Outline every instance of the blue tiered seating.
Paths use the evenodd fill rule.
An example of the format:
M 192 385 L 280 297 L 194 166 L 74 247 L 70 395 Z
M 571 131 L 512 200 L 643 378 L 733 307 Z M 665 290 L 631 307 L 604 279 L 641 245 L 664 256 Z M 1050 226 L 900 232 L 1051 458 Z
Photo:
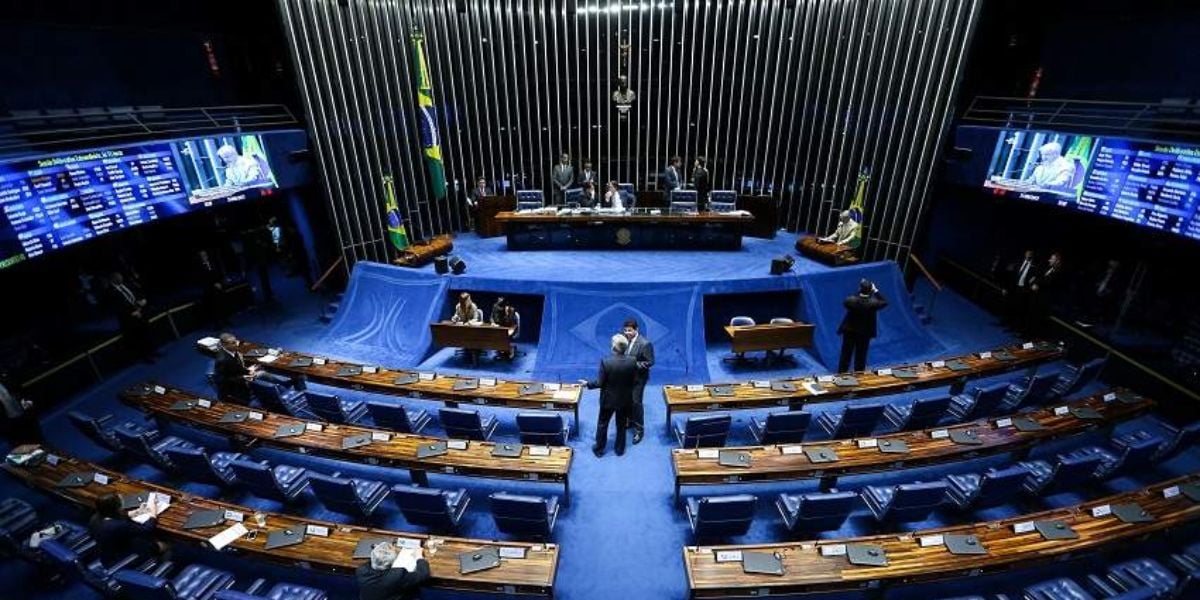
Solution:
M 934 426 L 947 415 L 951 399 L 947 395 L 931 398 L 919 399 L 910 404 L 887 404 L 882 417 L 897 431 L 924 429 Z
M 839 529 L 855 509 L 860 506 L 862 501 L 858 493 L 831 491 L 826 493 L 812 493 L 796 495 L 780 494 L 776 501 L 776 507 L 788 529 L 795 533 L 819 532 Z
M 686 419 L 682 428 L 675 426 L 676 437 L 681 447 L 686 448 L 713 447 L 719 447 L 725 444 L 732 420 L 729 414 L 694 416 Z
M 77 578 L 90 588 L 105 596 L 114 596 L 118 590 L 114 577 L 115 573 L 145 559 L 135 554 L 128 555 L 110 565 L 105 565 L 99 560 L 89 561 L 78 552 L 58 539 L 42 541 L 38 549 L 46 558 L 49 563 L 55 567 L 58 572 Z M 154 563 L 137 569 L 144 570 Z
M 686 511 L 694 537 L 698 540 L 744 535 L 748 530 L 753 520 L 756 502 L 756 496 L 745 494 L 724 496 L 713 496 L 697 498 L 687 498 Z
M 804 411 L 785 411 L 771 413 L 761 422 L 753 417 L 750 418 L 750 432 L 758 443 L 765 445 L 772 444 L 795 443 L 803 441 L 808 427 L 811 422 L 812 415 Z
M 217 592 L 213 600 L 327 600 L 328 594 L 323 590 L 298 584 L 285 582 L 277 583 L 264 592 L 258 592 L 265 585 L 265 581 L 260 579 L 244 592 L 230 589 Z
M 363 517 L 370 517 L 390 492 L 388 485 L 382 482 L 363 479 L 341 477 L 339 473 L 328 475 L 308 473 L 308 484 L 316 497 L 327 509 L 340 513 L 359 515 Z
M 1029 474 L 1022 486 L 1025 491 L 1032 495 L 1043 495 L 1047 493 L 1061 491 L 1071 487 L 1089 482 L 1102 463 L 1101 456 L 1093 455 L 1074 457 L 1059 455 L 1054 463 L 1043 460 L 1024 461 L 1017 464 L 1029 470 Z
M 908 522 L 924 520 L 937 508 L 945 502 L 947 487 L 946 482 L 938 482 L 902 484 L 891 486 L 868 486 L 861 491 L 863 500 L 878 522 Z
M 277 500 L 285 503 L 294 500 L 308 485 L 309 474 L 304 468 L 285 465 L 269 466 L 266 461 L 258 462 L 246 459 L 231 460 L 230 466 L 234 473 L 239 484 L 245 487 L 252 493 L 260 497 Z
M 947 495 L 951 503 L 961 510 L 984 508 L 1005 504 L 1022 493 L 1022 484 L 1029 475 L 1029 471 L 1020 464 L 999 469 L 991 469 L 981 474 L 960 474 L 947 476 Z
M 559 502 L 556 496 L 547 497 L 513 494 L 505 492 L 498 492 L 489 495 L 494 520 L 498 529 L 502 532 L 514 535 L 542 539 L 550 538 L 556 523 L 559 511 Z
M 78 411 L 69 411 L 68 417 L 79 431 L 99 446 L 114 452 L 122 452 L 122 444 L 115 432 L 116 426 L 112 425 L 113 415 L 104 415 L 98 418 L 90 416 Z M 136 423 L 128 422 L 121 426 L 131 430 L 137 427 Z
M 1040 403 L 1047 400 L 1058 378 L 1057 374 L 1048 372 L 1035 374 L 1010 384 L 1003 400 L 998 409 L 1003 412 L 1010 412 L 1022 407 Z
M 365 402 L 361 400 L 343 400 L 338 396 L 308 390 L 304 392 L 308 407 L 316 416 L 325 421 L 337 423 L 355 423 L 365 416 L 367 411 Z
M 236 477 L 230 465 L 235 460 L 247 460 L 248 456 L 235 452 L 215 452 L 210 454 L 205 448 L 195 447 L 174 446 L 163 450 L 177 471 L 185 473 L 199 481 L 224 486 L 233 485 L 236 481 Z
M 1156 435 L 1146 438 L 1137 440 L 1125 445 L 1116 453 L 1107 448 L 1099 446 L 1091 446 L 1078 449 L 1065 455 L 1071 458 L 1085 459 L 1089 457 L 1098 457 L 1101 462 L 1093 474 L 1093 478 L 1099 480 L 1107 479 L 1127 470 L 1147 465 L 1151 462 L 1162 442 Z
M 419 433 L 432 419 L 425 410 L 407 411 L 403 405 L 372 402 L 367 402 L 367 409 L 375 426 L 388 429 L 402 433 Z
M 1155 460 L 1165 459 L 1177 452 L 1188 448 L 1200 441 L 1200 420 L 1178 428 L 1160 421 L 1156 423 L 1159 429 L 1165 434 L 1166 440 L 1157 450 L 1154 455 Z M 1134 444 L 1140 441 L 1155 438 L 1154 434 L 1144 429 L 1138 430 L 1114 437 L 1110 442 L 1114 447 L 1120 449 Z
M 158 431 L 128 427 L 123 425 L 117 427 L 114 432 L 123 450 L 150 462 L 165 470 L 171 470 L 175 468 L 166 452 L 170 448 L 193 448 L 193 444 L 176 436 L 163 436 Z
M 1083 388 L 1098 376 L 1105 363 L 1105 358 L 1096 358 L 1080 365 L 1070 365 L 1054 384 L 1051 391 L 1051 398 L 1061 398 L 1071 395 Z
M 843 411 L 839 412 L 828 411 L 820 414 L 817 418 L 816 423 L 825 433 L 828 437 L 836 439 L 856 437 L 870 434 L 876 427 L 884 412 L 884 405 L 879 403 L 849 404 Z
M 974 387 L 967 393 L 954 396 L 951 400 L 948 413 L 958 420 L 968 420 L 991 414 L 996 411 L 1005 398 L 1009 388 L 1007 383 L 1001 382 L 979 387 Z
M 528 444 L 548 445 L 559 446 L 566 445 L 570 430 L 570 426 L 561 415 L 555 413 L 535 412 L 523 412 L 518 414 L 516 419 L 522 442 Z
M 408 524 L 424 526 L 441 531 L 452 531 L 456 529 L 470 502 L 470 497 L 464 487 L 454 490 L 439 490 L 409 485 L 395 485 L 392 489 L 392 500 L 399 507 Z
M 448 436 L 452 438 L 482 441 L 488 441 L 498 426 L 498 420 L 493 416 L 482 417 L 478 411 L 452 408 L 440 408 L 439 413 L 439 419 Z
M 234 576 L 228 572 L 197 564 L 189 565 L 168 580 L 164 574 L 171 566 L 170 562 L 148 573 L 129 569 L 123 569 L 116 572 L 114 578 L 121 594 L 132 598 L 154 600 L 211 600 L 217 592 L 231 587 L 235 584 Z
M 250 386 L 253 397 L 264 407 L 269 411 L 287 414 L 303 418 L 307 418 L 313 415 L 307 404 L 306 390 L 288 389 L 281 385 L 261 378 L 252 379 Z

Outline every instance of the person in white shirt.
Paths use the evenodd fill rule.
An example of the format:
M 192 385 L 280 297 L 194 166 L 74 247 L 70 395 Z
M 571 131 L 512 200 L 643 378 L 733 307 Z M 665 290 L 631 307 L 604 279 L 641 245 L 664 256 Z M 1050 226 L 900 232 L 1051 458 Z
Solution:
M 607 190 L 604 197 L 603 206 L 609 208 L 619 211 L 624 211 L 625 209 L 622 194 L 616 181 L 610 181 L 607 185 Z
M 1075 164 L 1069 159 L 1062 156 L 1062 145 L 1056 142 L 1049 142 L 1039 147 L 1039 164 L 1025 181 L 1041 188 L 1054 189 L 1054 188 L 1065 189 L 1069 188 L 1074 178 L 1075 172 Z
M 252 156 L 239 155 L 236 149 L 232 145 L 226 144 L 217 149 L 217 155 L 222 161 L 224 168 L 224 184 L 231 186 L 247 186 L 262 182 L 268 178 L 257 160 Z
M 859 225 L 851 216 L 850 210 L 843 210 L 840 215 L 838 225 L 833 233 L 824 237 L 818 239 L 822 242 L 833 243 L 843 246 L 849 246 L 854 243 L 858 236 Z
M 474 302 L 468 292 L 462 292 L 459 297 L 459 301 L 456 305 L 454 314 L 451 319 L 453 323 L 473 325 L 480 325 L 483 321 L 483 317 L 482 312 Z

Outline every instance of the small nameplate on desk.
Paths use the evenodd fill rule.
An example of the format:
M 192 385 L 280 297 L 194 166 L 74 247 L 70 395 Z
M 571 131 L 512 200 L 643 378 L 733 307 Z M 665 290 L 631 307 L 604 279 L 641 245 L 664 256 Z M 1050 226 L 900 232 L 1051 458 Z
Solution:
M 1025 350 L 1032 350 L 1035 346 L 1035 344 L 1031 342 L 1027 342 L 1023 344 L 1022 345 L 1022 349 Z
M 1014 533 L 1019 534 L 1028 533 L 1034 531 L 1035 527 L 1033 522 L 1022 522 L 1013 524 L 1013 529 Z
M 830 375 L 825 375 L 821 376 L 818 376 L 817 381 L 823 383 L 828 383 L 834 381 L 834 376 Z
M 375 366 L 363 366 L 361 369 L 363 373 L 373 374 L 378 372 L 379 368 Z
M 223 516 L 223 518 L 228 521 L 239 522 L 239 523 L 244 521 L 244 515 L 242 512 L 231 510 L 225 510 Z
M 546 446 L 529 446 L 529 456 L 548 456 L 552 453 L 550 447 Z
M 752 382 L 753 388 L 771 388 L 771 382 L 762 380 L 756 380 Z
M 701 459 L 715 459 L 719 458 L 719 450 L 715 449 L 697 449 L 697 457 Z
M 499 550 L 499 555 L 501 558 L 516 559 L 524 559 L 526 556 L 526 548 L 522 547 L 501 547 Z
M 305 431 L 319 432 L 323 431 L 323 425 L 319 423 L 312 423 L 310 422 L 305 424 Z
M 861 439 L 857 440 L 857 444 L 860 449 L 869 448 L 873 448 L 878 446 L 878 440 L 873 438 L 867 439 Z
M 435 373 L 419 373 L 418 379 L 422 381 L 430 381 L 435 379 Z
M 919 539 L 919 545 L 922 547 L 939 546 L 944 544 L 944 538 L 941 534 L 937 535 L 921 536 Z
M 1112 509 L 1110 505 L 1102 505 L 1096 506 L 1091 509 L 1091 513 L 1093 517 L 1101 517 L 1109 515 L 1112 513 Z
M 802 384 L 802 386 L 807 393 L 811 395 L 820 395 L 828 393 L 827 391 L 821 388 L 819 384 L 807 381 Z
M 497 384 L 497 380 L 494 378 L 481 378 L 478 380 L 480 386 L 491 387 L 495 387 Z
M 264 414 L 260 412 L 250 411 L 248 414 L 248 419 L 253 420 L 260 421 L 264 420 Z
M 557 390 L 552 395 L 553 399 L 558 400 L 570 400 L 575 398 L 575 392 L 572 390 Z
M 46 462 L 52 466 L 58 466 L 60 459 L 57 455 L 53 454 L 46 454 Z M 1176 488 L 1176 492 L 1178 493 L 1178 488 Z
M 1162 494 L 1164 498 L 1172 498 L 1180 495 L 1181 491 L 1179 486 L 1170 486 L 1162 490 Z
M 978 355 L 980 359 L 988 359 L 992 357 L 992 352 L 980 352 Z
M 1113 401 L 1117 399 L 1117 395 L 1115 392 L 1112 392 L 1104 394 L 1103 399 L 1104 402 L 1109 402 Z
M 166 393 L 166 389 L 164 386 L 158 385 L 153 386 L 153 391 L 157 394 L 161 395 Z
M 544 383 L 544 389 L 552 391 L 557 391 L 561 389 L 561 384 L 557 383 Z
M 700 392 L 704 391 L 705 387 L 704 385 L 686 385 L 686 391 L 691 392 Z
M 384 442 L 388 442 L 391 438 L 390 433 L 384 432 L 372 432 L 371 437 L 372 441 Z
M 315 525 L 306 525 L 306 531 L 307 535 L 311 535 L 321 537 L 329 537 L 329 531 L 328 527 Z
M 803 454 L 803 447 L 795 445 L 789 445 L 787 446 L 781 446 L 780 448 L 781 454 L 786 455 L 792 455 Z
M 314 365 L 321 366 L 325 365 L 327 363 L 327 359 L 319 357 L 316 357 L 311 360 Z
M 949 431 L 945 429 L 938 429 L 930 432 L 930 437 L 933 439 L 944 439 L 949 437 Z
M 1004 428 L 1009 427 L 1013 425 L 1013 420 L 1010 418 L 1004 418 L 996 420 L 995 424 L 997 428 Z
M 459 440 L 453 439 L 447 441 L 447 448 L 457 450 L 466 450 L 468 447 L 468 440 Z
M 822 556 L 830 557 L 831 556 L 844 556 L 847 552 L 846 544 L 831 544 L 821 546 L 820 552 Z
M 1053 414 L 1057 416 L 1061 416 L 1065 415 L 1069 413 L 1069 408 L 1065 406 L 1061 406 L 1053 408 Z
M 417 549 L 421 547 L 421 540 L 410 538 L 398 537 L 396 540 L 397 547 L 404 549 Z
M 889 368 L 886 368 L 882 369 L 878 369 L 877 374 L 881 376 L 885 376 L 892 375 L 893 371 L 893 370 Z
M 946 362 L 943 360 L 935 360 L 930 363 L 931 368 L 942 368 L 946 366 Z
M 100 473 L 95 473 L 93 477 L 93 481 L 97 484 L 102 485 L 107 485 L 109 482 L 109 478 L 107 475 Z
M 730 562 L 741 562 L 743 558 L 743 553 L 739 550 L 734 551 L 715 551 L 715 562 L 719 563 Z
M 203 408 L 212 408 L 212 402 L 207 399 L 197 399 L 197 405 Z

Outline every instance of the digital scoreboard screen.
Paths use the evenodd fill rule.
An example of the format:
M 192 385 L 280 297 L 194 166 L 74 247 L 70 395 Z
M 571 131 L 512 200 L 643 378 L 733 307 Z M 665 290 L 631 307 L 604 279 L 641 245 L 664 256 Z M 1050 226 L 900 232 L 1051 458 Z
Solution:
M 1052 204 L 1135 224 L 1152 229 L 1200 240 L 1200 148 L 1170 143 L 1077 135 L 1045 131 L 1003 130 L 996 145 L 985 186 L 997 194 L 1032 201 Z
M 240 135 L 143 144 L 20 159 L 0 163 L 0 268 L 8 267 L 55 250 L 125 228 L 219 204 L 270 194 L 276 186 L 260 136 Z

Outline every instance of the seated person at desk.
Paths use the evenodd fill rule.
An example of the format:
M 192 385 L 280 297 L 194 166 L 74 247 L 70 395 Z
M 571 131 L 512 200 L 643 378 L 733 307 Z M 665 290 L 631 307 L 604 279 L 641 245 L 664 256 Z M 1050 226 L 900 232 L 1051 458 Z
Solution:
M 608 182 L 606 192 L 601 206 L 604 208 L 609 208 L 620 211 L 627 210 L 626 194 L 620 188 L 616 180 Z
M 505 302 L 502 297 L 493 308 L 491 315 L 491 323 L 496 326 L 511 328 L 509 335 L 510 339 L 515 338 L 519 331 L 520 325 L 520 316 L 513 304 Z M 496 356 L 498 359 L 502 358 L 511 360 L 513 358 L 512 353 L 505 351 L 497 351 Z
M 587 182 L 583 184 L 582 194 L 581 192 L 579 203 L 581 208 L 595 208 L 598 203 L 598 199 L 595 186 L 592 182 Z
M 454 313 L 451 319 L 451 323 L 473 325 L 481 325 L 483 321 L 482 311 L 478 307 L 472 300 L 469 292 L 462 292 L 459 297 L 459 301 L 456 305 Z
M 156 512 L 151 505 L 154 501 L 152 497 L 137 510 L 149 509 L 149 519 L 143 523 L 134 522 L 122 506 L 122 500 L 117 493 L 107 493 L 96 500 L 95 512 L 89 520 L 87 525 L 89 533 L 99 546 L 102 559 L 107 565 L 133 552 L 145 558 L 164 556 L 168 548 L 165 544 L 154 540 Z
M 854 249 L 859 245 L 860 239 L 860 225 L 851 216 L 850 211 L 845 210 L 840 213 L 838 226 L 832 234 L 817 239 L 824 243 L 833 243 L 839 246 L 843 246 L 849 249 Z
M 232 333 L 222 333 L 219 337 L 219 344 L 212 374 L 213 384 L 217 391 L 219 399 L 246 405 L 250 404 L 250 390 L 249 383 L 258 373 L 258 365 L 246 366 L 243 356 L 237 349 L 240 342 Z
M 1062 145 L 1056 142 L 1049 142 L 1039 147 L 1039 164 L 1028 177 L 1022 180 L 1023 183 L 1031 184 L 1039 188 L 1064 190 L 1070 188 L 1075 175 L 1075 164 L 1069 159 L 1061 155 Z
M 355 578 L 359 586 L 359 600 L 407 600 L 419 598 L 419 589 L 430 579 L 430 567 L 420 548 L 399 550 L 390 542 L 384 542 L 377 545 L 372 549 L 368 563 L 359 566 L 355 573 Z M 431 555 L 435 553 L 435 547 L 431 546 L 428 550 Z

